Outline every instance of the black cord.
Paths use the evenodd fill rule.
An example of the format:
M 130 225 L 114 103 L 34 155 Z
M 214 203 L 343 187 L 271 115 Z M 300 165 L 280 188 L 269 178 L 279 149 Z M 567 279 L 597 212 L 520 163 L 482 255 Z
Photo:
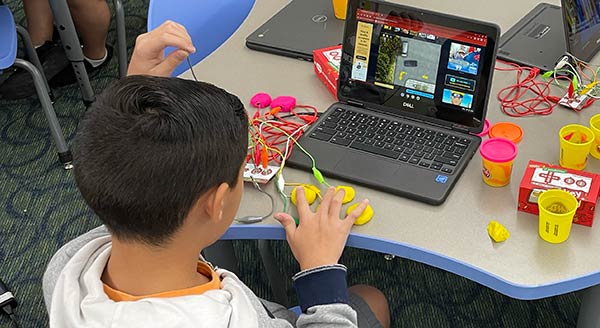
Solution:
M 12 306 L 9 304 L 8 304 L 3 307 L 2 306 L 2 311 L 8 315 L 12 323 L 12 326 L 15 328 L 20 328 L 20 326 L 18 322 L 15 317 Z
M 187 62 L 193 77 L 196 82 L 198 82 L 198 80 L 194 72 L 191 62 L 189 58 L 189 57 L 190 56 L 186 57 Z
M 2 280 L 0 280 L 0 315 L 4 313 L 8 315 L 10 320 L 12 321 L 12 326 L 18 328 L 19 328 L 19 324 L 14 316 L 14 310 L 18 305 L 17 301 Z
M 281 118 L 283 119 L 296 116 L 297 115 L 300 116 L 315 116 L 315 113 L 313 112 L 303 112 L 299 113 L 296 113 L 296 115 L 290 114 L 279 117 L 277 118 Z M 317 113 L 316 116 L 318 117 L 320 113 Z

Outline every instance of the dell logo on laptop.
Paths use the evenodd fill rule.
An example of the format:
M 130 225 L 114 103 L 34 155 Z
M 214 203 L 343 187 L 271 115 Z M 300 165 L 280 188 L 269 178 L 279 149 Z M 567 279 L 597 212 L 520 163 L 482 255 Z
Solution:
M 316 23 L 323 23 L 327 21 L 327 16 L 325 15 L 319 14 L 312 16 L 312 21 Z
M 405 102 L 403 102 L 403 106 L 406 107 L 413 109 L 414 109 L 414 104 Z

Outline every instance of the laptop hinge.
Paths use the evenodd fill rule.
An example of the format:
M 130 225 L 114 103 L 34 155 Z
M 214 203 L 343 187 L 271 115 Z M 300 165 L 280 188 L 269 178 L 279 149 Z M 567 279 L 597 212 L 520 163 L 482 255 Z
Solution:
M 451 128 L 453 131 L 457 131 L 463 133 L 469 133 L 469 130 L 463 126 L 457 125 L 452 125 Z
M 364 104 L 348 99 L 347 102 L 350 106 L 351 105 L 355 107 L 358 107 L 363 108 L 364 106 Z

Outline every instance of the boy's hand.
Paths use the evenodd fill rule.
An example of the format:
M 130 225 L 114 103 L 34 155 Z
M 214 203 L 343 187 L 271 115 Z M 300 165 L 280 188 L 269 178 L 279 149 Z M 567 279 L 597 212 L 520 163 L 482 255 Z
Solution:
M 128 75 L 144 75 L 163 76 L 168 77 L 177 66 L 186 59 L 188 55 L 196 51 L 191 39 L 184 26 L 175 22 L 167 20 L 157 28 L 149 32 L 142 34 L 137 37 L 133 53 L 128 68 Z M 177 48 L 165 58 L 164 53 L 165 48 L 170 46 Z
M 283 213 L 278 213 L 274 216 L 282 225 L 286 232 L 287 240 L 294 255 L 300 265 L 301 270 L 304 270 L 324 265 L 337 264 L 345 245 L 352 226 L 356 219 L 364 210 L 369 200 L 364 200 L 345 219 L 341 220 L 340 215 L 344 193 L 343 189 L 336 193 L 335 188 L 329 188 L 322 201 L 316 213 L 312 212 L 305 197 L 304 188 L 297 188 L 296 193 L 299 218 L 299 226 L 295 225 L 294 219 L 290 215 Z

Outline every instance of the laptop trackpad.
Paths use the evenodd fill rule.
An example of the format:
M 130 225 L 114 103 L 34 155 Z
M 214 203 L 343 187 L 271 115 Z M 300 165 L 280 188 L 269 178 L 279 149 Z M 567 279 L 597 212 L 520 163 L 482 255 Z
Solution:
M 398 165 L 376 158 L 369 154 L 365 154 L 350 152 L 345 154 L 335 167 L 335 171 L 339 172 L 342 175 L 349 175 L 362 180 L 369 181 L 375 181 L 386 182 L 392 177 L 398 168 Z

